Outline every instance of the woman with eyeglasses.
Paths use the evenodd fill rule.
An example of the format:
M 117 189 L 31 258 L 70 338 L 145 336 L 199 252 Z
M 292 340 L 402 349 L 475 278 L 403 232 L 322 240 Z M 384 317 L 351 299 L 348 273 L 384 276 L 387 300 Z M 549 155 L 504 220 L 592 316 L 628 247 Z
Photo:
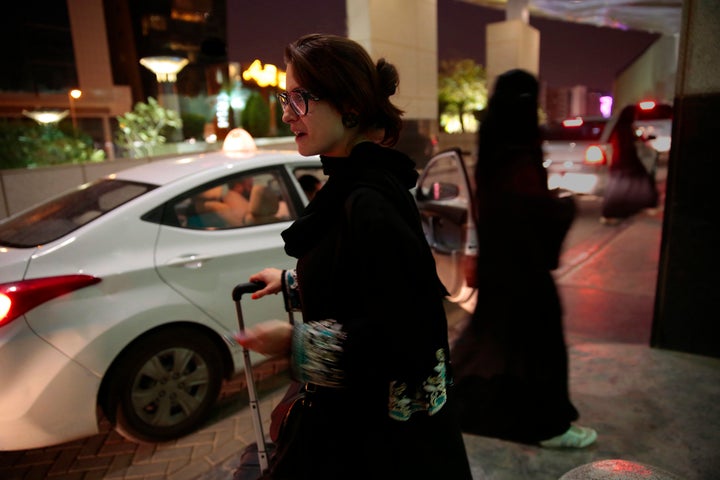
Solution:
M 299 304 L 303 321 L 292 326 L 281 320 L 265 322 L 237 337 L 243 347 L 268 355 L 290 355 L 291 377 L 308 391 L 291 445 L 277 445 L 285 454 L 272 463 L 267 478 L 278 479 L 472 479 L 462 436 L 454 411 L 446 316 L 443 307 L 444 288 L 436 274 L 435 263 L 423 233 L 420 218 L 411 193 L 418 175 L 413 160 L 391 147 L 397 142 L 402 125 L 401 112 L 389 99 L 398 88 L 398 74 L 394 66 L 383 59 L 374 62 L 360 44 L 340 36 L 313 34 L 300 38 L 285 49 L 287 91 L 278 95 L 283 109 L 283 121 L 290 125 L 301 155 L 320 155 L 328 179 L 301 215 L 282 235 L 287 253 L 298 259 L 295 270 L 264 269 L 249 278 L 267 284 L 251 298 L 282 292 L 287 304 Z

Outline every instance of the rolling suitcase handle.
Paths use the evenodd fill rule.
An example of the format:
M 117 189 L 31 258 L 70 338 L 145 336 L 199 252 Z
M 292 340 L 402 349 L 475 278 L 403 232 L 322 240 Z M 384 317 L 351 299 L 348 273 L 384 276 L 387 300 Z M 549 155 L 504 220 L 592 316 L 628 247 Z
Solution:
M 258 398 L 255 388 L 255 384 L 249 350 L 243 347 L 243 352 L 245 372 L 249 398 L 249 404 L 251 409 L 253 425 L 256 437 L 259 466 L 262 473 L 269 467 L 268 456 L 259 407 Z M 247 293 L 253 293 L 265 287 L 264 283 L 260 282 L 251 282 L 239 284 L 233 289 L 232 296 L 235 303 L 240 333 L 244 332 L 245 328 L 241 305 L 242 296 Z

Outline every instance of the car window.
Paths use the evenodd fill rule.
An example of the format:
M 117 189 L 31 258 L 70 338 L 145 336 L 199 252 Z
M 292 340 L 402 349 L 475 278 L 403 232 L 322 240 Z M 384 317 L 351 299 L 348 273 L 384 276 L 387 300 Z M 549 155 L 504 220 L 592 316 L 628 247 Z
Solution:
M 127 202 L 155 188 L 154 185 L 110 179 L 102 179 L 83 185 L 72 191 L 43 203 L 7 220 L 0 224 L 0 244 L 20 248 L 28 248 L 54 241 Z
M 301 167 L 295 169 L 293 173 L 298 183 L 299 188 L 304 191 L 309 201 L 315 192 L 325 184 L 328 178 L 321 167 Z M 316 182 L 319 182 L 319 187 Z
M 541 127 L 541 133 L 543 140 L 552 141 L 597 141 L 600 137 L 607 123 L 606 119 L 591 120 L 585 119 L 575 122 L 554 122 Z
M 286 178 L 279 170 L 263 170 L 235 175 L 198 187 L 172 201 L 167 210 L 172 214 L 163 216 L 163 223 L 183 228 L 206 230 L 241 228 L 258 225 L 288 221 L 296 218 L 298 213 L 292 201 Z

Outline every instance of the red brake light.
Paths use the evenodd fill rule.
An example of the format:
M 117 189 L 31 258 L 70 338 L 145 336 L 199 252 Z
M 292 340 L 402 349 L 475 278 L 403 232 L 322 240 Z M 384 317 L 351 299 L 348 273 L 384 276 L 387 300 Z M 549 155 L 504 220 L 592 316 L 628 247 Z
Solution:
M 596 145 L 591 145 L 586 149 L 584 159 L 584 163 L 590 165 L 604 165 L 606 162 L 605 154 L 603 150 L 600 146 Z
M 0 284 L 0 327 L 5 325 L 37 306 L 61 295 L 98 283 L 101 279 L 93 276 L 79 274 L 33 279 L 9 283 Z

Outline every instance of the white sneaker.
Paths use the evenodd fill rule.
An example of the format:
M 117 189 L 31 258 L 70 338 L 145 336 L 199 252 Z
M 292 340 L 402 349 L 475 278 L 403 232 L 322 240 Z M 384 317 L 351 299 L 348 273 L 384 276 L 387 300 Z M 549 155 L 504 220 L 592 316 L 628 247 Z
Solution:
M 575 425 L 573 425 L 563 434 L 540 442 L 540 446 L 547 448 L 584 448 L 594 443 L 597 438 L 597 433 L 594 429 Z

